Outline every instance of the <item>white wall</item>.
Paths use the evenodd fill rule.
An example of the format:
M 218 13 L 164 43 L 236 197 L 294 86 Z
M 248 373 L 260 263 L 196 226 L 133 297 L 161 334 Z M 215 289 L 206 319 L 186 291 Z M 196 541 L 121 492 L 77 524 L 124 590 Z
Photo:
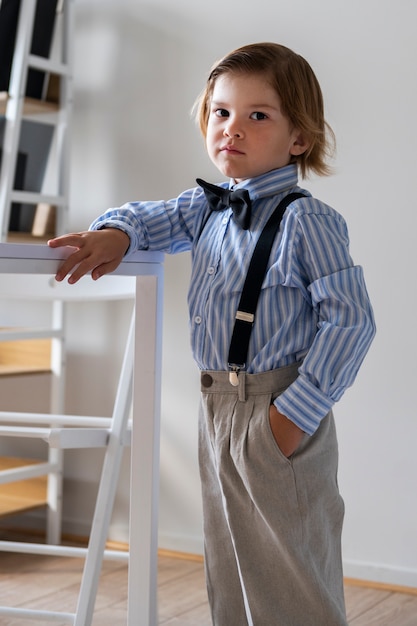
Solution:
M 343 547 L 346 576 L 417 586 L 417 502 L 414 481 L 417 474 L 415 400 L 416 306 L 414 234 L 415 225 L 413 184 L 415 164 L 417 93 L 415 75 L 417 9 L 412 0 L 330 0 L 285 2 L 220 0 L 202 3 L 191 0 L 77 0 L 71 229 L 84 229 L 100 211 L 128 200 L 169 198 L 194 185 L 196 175 L 218 181 L 189 112 L 213 62 L 234 47 L 255 41 L 272 40 L 289 46 L 308 58 L 322 84 L 329 118 L 338 138 L 337 173 L 330 179 L 310 181 L 309 189 L 340 211 L 349 223 L 354 261 L 364 266 L 378 326 L 377 337 L 354 386 L 335 409 L 340 443 L 340 485 L 347 507 Z M 187 311 L 185 301 L 189 271 L 189 256 L 181 255 L 166 261 L 161 463 L 160 545 L 178 550 L 202 551 L 200 492 L 196 454 L 196 420 L 198 397 L 198 376 L 188 349 Z M 128 465 L 126 461 L 112 531 L 115 539 L 126 539 Z M 69 477 L 80 479 L 93 470 L 87 459 L 78 458 L 67 465 Z

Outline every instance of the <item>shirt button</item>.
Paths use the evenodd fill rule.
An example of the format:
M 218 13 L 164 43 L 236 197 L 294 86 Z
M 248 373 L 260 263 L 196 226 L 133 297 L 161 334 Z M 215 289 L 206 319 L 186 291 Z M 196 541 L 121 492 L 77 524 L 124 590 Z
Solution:
M 227 217 L 223 217 L 222 224 L 224 225 L 228 223 L 228 219 Z
M 209 275 L 213 275 L 215 270 L 214 269 L 213 267 L 209 267 L 207 271 Z
M 201 324 L 202 320 L 203 319 L 199 316 L 195 316 L 194 321 L 197 324 Z

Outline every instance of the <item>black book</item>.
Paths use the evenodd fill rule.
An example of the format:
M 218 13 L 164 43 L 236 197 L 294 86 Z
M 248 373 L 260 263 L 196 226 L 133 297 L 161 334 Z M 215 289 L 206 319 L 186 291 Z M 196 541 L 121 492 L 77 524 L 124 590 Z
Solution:
M 20 4 L 20 0 L 3 0 L 0 4 L 0 92 L 7 92 L 9 88 L 10 75 L 13 58 L 15 43 Z
M 14 185 L 14 190 L 23 190 L 24 188 L 27 159 L 27 154 L 19 152 L 17 158 Z M 12 203 L 8 231 L 18 231 L 20 228 L 20 222 L 22 206 L 20 203 Z M 0 167 L 1 165 L 2 151 L 0 147 Z

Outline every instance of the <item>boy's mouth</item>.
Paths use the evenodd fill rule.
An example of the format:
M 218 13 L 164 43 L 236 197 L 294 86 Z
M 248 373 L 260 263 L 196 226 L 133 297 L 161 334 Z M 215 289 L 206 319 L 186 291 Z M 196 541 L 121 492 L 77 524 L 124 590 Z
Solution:
M 232 154 L 245 154 L 240 150 L 238 150 L 235 146 L 231 144 L 227 144 L 220 149 L 221 152 L 226 152 Z

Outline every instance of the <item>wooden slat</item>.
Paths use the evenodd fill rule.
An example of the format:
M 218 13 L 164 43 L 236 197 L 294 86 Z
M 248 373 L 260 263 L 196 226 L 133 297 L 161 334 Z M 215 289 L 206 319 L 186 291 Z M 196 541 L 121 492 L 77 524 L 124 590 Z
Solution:
M 35 99 L 31 98 L 25 98 L 24 102 L 23 113 L 25 115 L 33 115 L 49 113 L 54 113 L 58 111 L 59 107 L 56 103 L 48 101 Z M 0 92 L 0 115 L 5 115 L 7 104 L 9 97 L 7 92 Z
M 44 244 L 51 238 L 50 235 L 45 235 L 45 237 L 37 236 L 33 236 L 31 232 L 27 232 L 9 231 L 7 234 L 7 243 Z
M 17 340 L 0 342 L 0 375 L 10 375 L 23 374 L 37 372 L 46 372 L 50 371 L 50 363 L 51 339 L 36 339 L 34 340 Z
M 40 477 L 0 485 L 0 516 L 4 516 L 19 513 L 46 505 L 47 487 L 47 477 Z M 0 471 L 29 465 L 35 463 L 39 463 L 39 460 L 15 458 L 16 457 L 0 457 Z

